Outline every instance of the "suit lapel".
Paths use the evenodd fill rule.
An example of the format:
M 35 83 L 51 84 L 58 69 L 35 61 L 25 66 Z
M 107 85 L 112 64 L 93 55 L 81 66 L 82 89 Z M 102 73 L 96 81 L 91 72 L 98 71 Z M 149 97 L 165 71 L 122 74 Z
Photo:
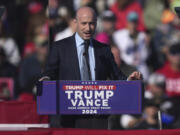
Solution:
M 94 39 L 93 40 L 92 39 L 94 48 L 95 62 L 95 79 L 98 80 L 99 76 L 98 74 L 100 69 L 99 68 L 99 64 L 98 60 L 99 62 L 100 48 L 96 41 Z
M 78 57 L 76 45 L 75 38 L 75 34 L 71 37 L 69 50 L 70 54 L 70 60 L 71 58 L 70 62 L 71 61 L 73 65 L 69 65 L 74 67 L 74 71 L 77 71 L 73 74 L 76 76 L 72 77 L 76 80 L 80 80 L 81 79 L 80 75 L 80 71 Z
M 76 76 L 73 77 L 75 81 L 76 80 L 81 80 L 80 73 L 79 63 L 77 51 L 75 39 L 75 33 L 71 38 L 69 45 L 70 43 L 70 45 L 68 49 L 71 54 L 70 55 L 70 60 L 73 65 L 72 66 L 74 67 L 74 71 L 77 71 L 73 74 Z M 101 67 L 99 62 L 100 60 L 100 58 L 102 54 L 101 49 L 101 47 L 93 38 L 92 42 L 94 47 L 95 63 L 95 79 L 98 80 L 99 80 L 100 77 L 98 73 L 100 73 L 101 69 L 100 67 Z

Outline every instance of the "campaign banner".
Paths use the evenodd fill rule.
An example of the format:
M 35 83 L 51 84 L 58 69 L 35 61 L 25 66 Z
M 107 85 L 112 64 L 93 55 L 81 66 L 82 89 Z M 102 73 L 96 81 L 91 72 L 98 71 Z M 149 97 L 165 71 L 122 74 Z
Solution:
M 37 97 L 38 107 L 38 114 L 56 114 L 73 115 L 77 115 L 108 114 L 137 114 L 141 113 L 142 107 L 142 85 L 141 81 L 44 81 L 42 85 L 42 95 Z

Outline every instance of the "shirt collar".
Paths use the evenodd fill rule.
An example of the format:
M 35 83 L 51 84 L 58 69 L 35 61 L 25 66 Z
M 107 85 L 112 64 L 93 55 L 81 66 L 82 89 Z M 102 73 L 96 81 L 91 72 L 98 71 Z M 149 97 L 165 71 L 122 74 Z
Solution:
M 76 31 L 75 36 L 75 38 L 77 47 L 81 46 L 82 44 L 83 46 L 84 41 L 79 35 Z M 90 46 L 92 46 L 92 39 L 90 39 Z

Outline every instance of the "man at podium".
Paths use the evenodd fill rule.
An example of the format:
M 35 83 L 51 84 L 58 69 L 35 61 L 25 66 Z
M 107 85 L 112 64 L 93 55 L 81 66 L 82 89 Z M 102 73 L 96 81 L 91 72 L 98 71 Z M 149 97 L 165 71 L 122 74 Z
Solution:
M 76 27 L 76 31 L 73 36 L 54 42 L 51 49 L 48 61 L 47 66 L 43 74 L 43 77 L 39 79 L 39 81 L 48 80 L 80 80 L 84 81 L 89 80 L 107 80 L 107 78 L 114 80 L 138 80 L 142 79 L 142 75 L 138 72 L 134 72 L 128 77 L 124 76 L 122 72 L 118 69 L 116 65 L 112 54 L 109 46 L 100 42 L 96 41 L 93 37 L 96 27 L 97 22 L 97 18 L 95 12 L 92 8 L 88 7 L 82 7 L 76 11 L 76 17 L 74 21 Z M 51 116 L 51 127 L 76 128 L 103 129 L 108 129 L 107 115 L 81 115 L 77 116 L 71 115 L 61 115 L 59 116 Z

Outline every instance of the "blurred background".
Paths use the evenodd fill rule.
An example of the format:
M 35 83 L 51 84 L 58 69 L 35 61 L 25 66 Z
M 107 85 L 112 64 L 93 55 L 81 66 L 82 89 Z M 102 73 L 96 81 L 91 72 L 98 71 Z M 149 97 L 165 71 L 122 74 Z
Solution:
M 145 87 L 145 99 L 143 113 L 142 115 L 113 115 L 109 117 L 110 125 L 111 129 L 159 129 L 157 115 L 157 111 L 161 109 L 163 128 L 169 129 L 180 128 L 180 110 L 179 106 L 180 102 L 180 20 L 173 10 L 174 6 L 180 5 L 179 0 L 48 0 L 0 0 L 0 6 L 5 8 L 5 13 L 1 16 L 0 25 L 0 100 L 5 101 L 13 100 L 24 101 L 28 101 L 35 100 L 36 89 L 34 87 L 40 75 L 44 68 L 48 51 L 51 47 L 53 42 L 72 35 L 75 31 L 75 25 L 73 21 L 75 17 L 75 11 L 82 6 L 89 6 L 96 10 L 98 17 L 98 22 L 96 32 L 94 38 L 101 42 L 108 44 L 111 48 L 115 61 L 118 66 L 127 76 L 133 71 L 138 70 L 143 74 Z

